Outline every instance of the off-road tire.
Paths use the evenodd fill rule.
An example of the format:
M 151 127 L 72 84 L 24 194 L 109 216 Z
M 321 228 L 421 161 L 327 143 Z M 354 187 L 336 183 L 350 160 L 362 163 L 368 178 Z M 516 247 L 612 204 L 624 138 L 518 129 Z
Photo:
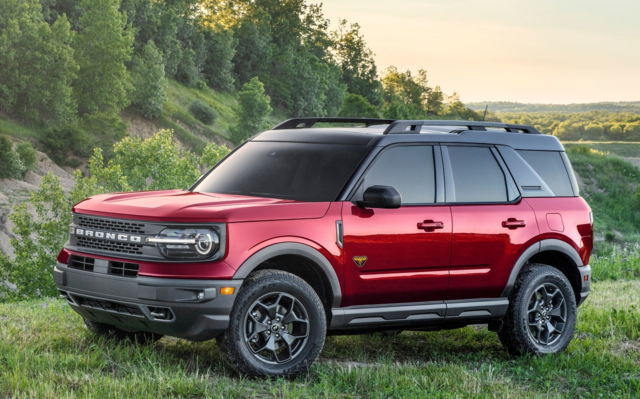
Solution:
M 510 305 L 502 329 L 498 334 L 500 340 L 510 355 L 544 355 L 558 353 L 564 351 L 569 344 L 574 334 L 577 315 L 577 306 L 574 291 L 566 276 L 556 268 L 541 264 L 529 264 L 520 272 L 510 296 Z M 530 329 L 530 311 L 534 313 L 531 320 L 536 321 L 536 312 L 532 310 L 531 303 L 534 294 L 541 286 L 550 287 L 555 287 L 559 290 L 566 304 L 564 311 L 565 323 L 562 332 L 555 341 L 547 345 L 539 343 Z
M 108 324 L 90 321 L 85 319 L 84 321 L 89 331 L 99 337 L 104 337 L 108 339 L 114 339 L 118 341 L 129 341 L 132 343 L 143 345 L 153 344 L 164 336 L 160 334 L 140 331 L 135 331 L 131 332 L 122 330 L 117 327 Z
M 239 292 L 234 304 L 230 317 L 230 323 L 228 329 L 216 339 L 221 354 L 226 363 L 239 373 L 251 377 L 280 377 L 293 378 L 309 369 L 317 359 L 321 352 L 326 338 L 326 316 L 322 302 L 313 288 L 300 278 L 287 272 L 276 270 L 262 270 L 252 274 L 246 279 Z M 303 306 L 308 316 L 307 332 L 308 337 L 296 356 L 284 363 L 276 364 L 267 363 L 254 353 L 250 347 L 251 343 L 246 337 L 247 321 L 254 322 L 249 313 L 260 299 L 273 293 L 281 293 L 291 296 Z

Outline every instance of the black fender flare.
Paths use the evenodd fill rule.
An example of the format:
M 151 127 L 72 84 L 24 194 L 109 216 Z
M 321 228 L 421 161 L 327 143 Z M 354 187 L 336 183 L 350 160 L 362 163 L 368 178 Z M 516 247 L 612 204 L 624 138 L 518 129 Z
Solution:
M 563 241 L 556 239 L 545 239 L 533 244 L 522 253 L 515 264 L 511 272 L 507 283 L 501 296 L 504 297 L 508 297 L 513 289 L 515 282 L 522 268 L 531 257 L 541 252 L 548 251 L 557 251 L 569 257 L 576 265 L 578 267 L 584 266 L 581 258 L 576 250 L 569 244 Z
M 280 255 L 296 255 L 306 257 L 318 265 L 324 274 L 330 284 L 333 295 L 333 300 L 332 307 L 336 308 L 340 306 L 342 296 L 340 282 L 336 273 L 330 262 L 317 250 L 308 245 L 291 242 L 285 242 L 271 245 L 258 251 L 245 260 L 235 273 L 232 279 L 245 279 L 254 269 L 267 260 Z

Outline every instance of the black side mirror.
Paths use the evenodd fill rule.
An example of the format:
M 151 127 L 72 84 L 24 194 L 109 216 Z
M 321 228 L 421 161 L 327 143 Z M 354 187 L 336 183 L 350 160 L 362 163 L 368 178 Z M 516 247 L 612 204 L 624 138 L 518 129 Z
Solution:
M 376 185 L 377 186 L 372 186 L 366 189 L 363 195 L 363 201 L 357 201 L 355 202 L 358 207 L 365 208 L 380 208 L 395 209 L 401 207 L 401 195 L 396 189 L 390 186 L 386 186 Z

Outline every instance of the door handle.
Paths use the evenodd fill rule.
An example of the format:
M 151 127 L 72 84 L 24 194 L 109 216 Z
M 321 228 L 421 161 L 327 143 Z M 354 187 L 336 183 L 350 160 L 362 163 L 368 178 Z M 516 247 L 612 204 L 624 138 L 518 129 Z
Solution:
M 518 220 L 515 218 L 508 218 L 508 220 L 502 222 L 502 227 L 510 229 L 515 229 L 519 228 L 524 227 L 526 226 L 526 222 L 523 220 Z
M 421 230 L 429 231 L 433 231 L 436 229 L 443 229 L 444 227 L 444 223 L 440 221 L 426 220 L 425 221 L 417 223 L 417 228 Z

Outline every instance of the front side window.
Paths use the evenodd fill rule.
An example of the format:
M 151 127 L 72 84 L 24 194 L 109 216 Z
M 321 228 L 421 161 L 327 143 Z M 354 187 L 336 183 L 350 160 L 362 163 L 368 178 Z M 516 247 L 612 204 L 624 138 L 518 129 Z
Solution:
M 434 158 L 432 146 L 401 146 L 388 149 L 381 154 L 367 172 L 356 196 L 360 200 L 365 189 L 375 185 L 382 185 L 394 187 L 402 196 L 402 205 L 430 204 L 435 202 L 435 195 Z
M 193 189 L 198 192 L 241 195 L 315 202 L 335 201 L 346 183 L 369 150 L 367 146 L 303 143 L 267 142 L 248 142 L 224 160 Z
M 504 174 L 493 154 L 489 148 L 481 147 L 449 146 L 448 151 L 452 171 L 456 202 L 467 203 L 480 203 L 503 202 L 507 202 L 507 188 Z

